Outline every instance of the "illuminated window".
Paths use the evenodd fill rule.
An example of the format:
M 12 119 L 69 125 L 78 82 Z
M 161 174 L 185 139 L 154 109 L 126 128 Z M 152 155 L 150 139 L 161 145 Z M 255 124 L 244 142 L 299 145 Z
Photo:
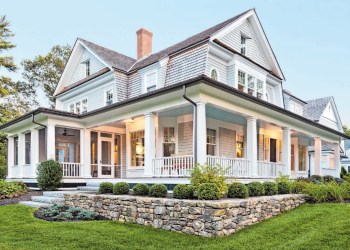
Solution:
M 138 131 L 130 133 L 131 147 L 131 165 L 134 166 L 144 166 L 144 130 L 140 131 Z
M 244 135 L 240 133 L 237 133 L 236 136 L 236 154 L 237 158 L 243 158 L 244 156 Z
M 207 155 L 215 155 L 216 138 L 216 130 L 212 129 L 207 129 Z
M 242 92 L 246 91 L 245 90 L 245 74 L 246 76 L 245 72 L 241 71 L 242 70 L 238 70 L 238 90 Z
M 164 157 L 168 157 L 174 154 L 175 154 L 175 131 L 174 127 L 166 127 L 164 128 L 163 129 L 164 136 L 163 139 L 163 155 Z

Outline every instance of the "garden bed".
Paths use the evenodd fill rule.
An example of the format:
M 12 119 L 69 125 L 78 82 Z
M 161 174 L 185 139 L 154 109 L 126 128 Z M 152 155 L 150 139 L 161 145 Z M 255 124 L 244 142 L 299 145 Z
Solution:
M 2 199 L 0 199 L 0 206 L 14 204 L 20 203 L 18 202 L 22 201 L 30 201 L 32 196 L 42 196 L 43 192 L 41 191 L 29 191 L 28 193 L 21 195 L 17 197 L 8 198 Z

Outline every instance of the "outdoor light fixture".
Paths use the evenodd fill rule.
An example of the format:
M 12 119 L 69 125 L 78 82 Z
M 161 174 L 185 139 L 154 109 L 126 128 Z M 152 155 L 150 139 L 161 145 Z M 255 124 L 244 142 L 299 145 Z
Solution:
M 134 123 L 134 119 L 132 118 L 128 119 L 123 122 L 126 124 L 133 124 Z

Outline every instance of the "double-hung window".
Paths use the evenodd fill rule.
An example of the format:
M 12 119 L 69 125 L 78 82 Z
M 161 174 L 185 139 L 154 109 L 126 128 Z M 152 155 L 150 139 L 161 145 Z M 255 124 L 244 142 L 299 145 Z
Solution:
M 306 147 L 302 146 L 299 146 L 298 148 L 299 152 L 298 156 L 299 162 L 299 171 L 306 171 Z
M 257 79 L 257 85 L 256 83 L 257 87 L 257 98 L 259 99 L 263 99 L 263 81 L 259 79 Z
M 25 133 L 25 163 L 26 165 L 31 163 L 31 133 L 27 133 L 26 135 Z
M 146 74 L 145 79 L 146 92 L 150 92 L 156 90 L 157 86 L 157 72 L 155 71 L 153 72 L 152 72 L 148 74 Z
M 144 130 L 140 130 L 142 131 L 131 132 L 130 135 L 131 157 L 131 165 L 140 167 L 144 166 Z
M 246 91 L 245 90 L 246 81 L 245 76 L 246 78 L 246 73 L 240 70 L 238 70 L 238 90 L 242 92 Z
M 88 109 L 87 104 L 87 99 L 83 99 L 81 102 L 81 112 L 82 114 L 87 113 L 87 107 Z
M 236 154 L 237 158 L 243 158 L 244 156 L 244 135 L 240 133 L 237 133 L 236 136 Z
M 163 155 L 164 157 L 168 157 L 174 154 L 175 154 L 175 131 L 174 127 L 164 127 L 163 130 L 164 135 L 163 142 Z
M 14 165 L 17 166 L 18 164 L 18 137 L 14 137 Z
M 241 53 L 242 55 L 246 55 L 246 46 L 247 38 L 245 36 L 241 35 Z
M 105 94 L 106 106 L 111 105 L 113 102 L 113 91 L 111 90 L 107 90 Z
M 254 77 L 250 75 L 248 75 L 248 94 L 252 96 L 255 96 L 255 77 Z
M 79 101 L 80 102 L 76 102 L 75 107 L 75 112 L 76 114 L 80 114 L 81 110 L 81 102 Z
M 75 107 L 74 103 L 73 103 L 69 105 L 69 111 L 70 113 L 74 113 L 75 111 Z
M 216 138 L 216 130 L 212 129 L 207 129 L 207 155 L 215 155 Z

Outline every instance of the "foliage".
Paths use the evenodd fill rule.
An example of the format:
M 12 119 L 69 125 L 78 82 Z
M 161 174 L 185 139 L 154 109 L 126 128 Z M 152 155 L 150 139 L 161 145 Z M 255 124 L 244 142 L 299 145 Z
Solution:
M 225 196 L 227 192 L 227 185 L 225 181 L 224 172 L 222 168 L 218 165 L 214 166 L 210 166 L 206 164 L 204 165 L 198 165 L 200 164 L 196 165 L 191 173 L 191 179 L 190 177 L 191 184 L 197 193 L 197 189 L 201 184 L 206 183 L 214 183 L 219 189 L 219 198 L 221 198 Z
M 47 208 L 43 208 L 42 211 L 43 216 L 50 219 L 55 221 L 84 220 L 93 220 L 98 218 L 98 214 L 92 211 L 80 208 L 71 207 L 62 205 L 56 205 L 56 204 L 52 206 Z
M 147 196 L 149 193 L 149 186 L 147 184 L 141 183 L 136 184 L 133 188 L 133 195 L 143 196 Z
M 36 56 L 33 60 L 27 59 L 22 61 L 22 65 L 24 69 L 23 76 L 26 82 L 34 86 L 39 87 L 44 90 L 45 93 L 50 102 L 52 108 L 54 108 L 54 92 L 56 88 L 62 74 L 71 52 L 71 47 L 68 45 L 61 46 L 56 44 L 46 55 L 40 55 Z
M 99 193 L 104 194 L 109 194 L 113 193 L 113 183 L 109 182 L 101 182 L 99 188 Z
M 345 198 L 346 200 L 348 197 L 348 190 L 347 190 L 345 185 L 338 185 L 338 184 L 334 182 L 329 182 L 331 183 L 319 184 L 308 184 L 304 191 L 308 196 L 310 202 L 318 203 L 327 202 L 343 202 Z
M 130 188 L 128 183 L 124 182 L 120 182 L 116 183 L 113 187 L 113 194 L 118 195 L 125 195 L 129 194 L 129 190 Z
M 253 197 L 254 196 L 261 196 L 265 194 L 265 192 L 263 184 L 259 182 L 251 182 L 248 184 L 247 185 L 249 196 Z
M 310 178 L 312 182 L 317 184 L 318 183 L 324 182 L 323 181 L 323 180 L 322 176 L 318 175 L 313 175 L 311 176 L 310 177 Z
M 57 161 L 51 159 L 40 163 L 37 170 L 37 175 L 38 187 L 45 191 L 48 190 L 56 190 L 60 187 L 62 183 L 63 173 L 61 166 Z
M 298 177 L 295 181 L 300 182 L 304 182 L 311 183 L 312 182 L 311 178 L 307 177 L 309 178 L 302 177 Z
M 221 196 L 219 187 L 214 183 L 203 183 L 199 185 L 197 190 L 198 194 L 198 199 L 203 200 L 216 200 L 220 198 Z
M 27 189 L 26 185 L 22 182 L 17 181 L 11 182 L 7 182 L 4 180 L 0 179 L 0 201 L 1 199 L 17 197 L 23 194 L 27 193 Z
M 7 174 L 7 170 L 6 166 L 1 166 L 0 164 L 0 181 L 2 179 L 6 179 Z
M 349 129 L 347 125 L 343 125 L 343 130 L 345 135 L 350 136 L 350 127 Z
M 324 183 L 332 182 L 336 180 L 335 179 L 334 177 L 329 175 L 325 175 L 325 177 L 324 175 L 322 179 Z
M 342 177 L 347 174 L 347 171 L 343 165 L 341 168 L 340 178 L 344 178 Z
M 334 179 L 336 183 L 340 184 L 345 182 L 345 180 L 341 178 L 335 177 Z
M 230 184 L 228 187 L 228 195 L 226 195 L 230 198 L 247 198 L 248 196 L 248 190 L 246 186 L 242 183 L 237 182 Z
M 149 195 L 153 197 L 167 197 L 167 193 L 168 193 L 167 187 L 163 184 L 154 184 L 150 187 L 149 191 Z
M 346 182 L 350 182 L 350 173 L 346 173 L 348 174 L 343 175 L 343 177 L 342 177 Z
M 278 186 L 278 194 L 288 194 L 292 191 L 290 190 L 291 188 L 292 183 L 289 179 L 288 176 L 281 176 L 277 178 L 276 177 L 276 181 Z
M 190 185 L 182 184 L 178 184 L 174 187 L 173 194 L 173 198 L 180 199 L 193 199 L 194 193 L 193 187 Z
M 274 195 L 278 194 L 278 187 L 277 183 L 273 182 L 264 182 L 263 184 L 265 192 L 265 195 Z
M 306 192 L 304 191 L 306 188 L 311 182 L 303 181 L 293 181 L 291 182 L 290 183 L 290 192 L 294 194 L 301 194 Z

